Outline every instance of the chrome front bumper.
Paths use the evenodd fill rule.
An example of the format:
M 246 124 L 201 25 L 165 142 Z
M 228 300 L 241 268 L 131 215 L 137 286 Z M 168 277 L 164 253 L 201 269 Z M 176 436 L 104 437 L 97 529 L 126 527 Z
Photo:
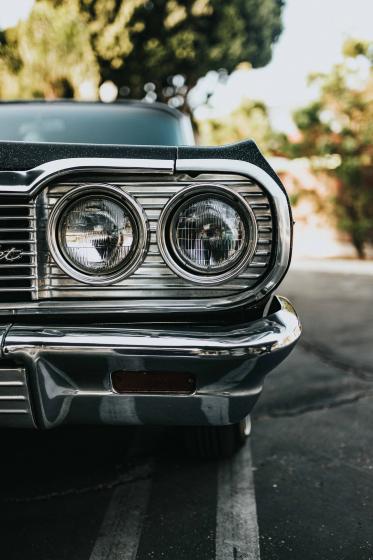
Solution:
M 301 333 L 300 323 L 293 307 L 285 298 L 276 297 L 267 316 L 240 326 L 193 326 L 189 324 L 163 325 L 140 324 L 119 326 L 77 326 L 46 328 L 27 325 L 13 325 L 3 328 L 2 347 L 2 359 L 0 363 L 0 425 L 50 428 L 63 424 L 100 424 L 119 425 L 142 424 L 205 425 L 222 425 L 238 422 L 249 413 L 261 392 L 264 376 L 281 362 L 293 348 Z M 111 374 L 119 370 L 138 372 L 172 372 L 175 376 L 180 372 L 191 374 L 196 379 L 196 391 L 191 395 L 117 394 L 111 386 Z M 13 377 L 8 380 L 10 368 Z M 13 403 L 18 403 L 18 412 Z M 6 382 L 13 380 L 13 386 Z

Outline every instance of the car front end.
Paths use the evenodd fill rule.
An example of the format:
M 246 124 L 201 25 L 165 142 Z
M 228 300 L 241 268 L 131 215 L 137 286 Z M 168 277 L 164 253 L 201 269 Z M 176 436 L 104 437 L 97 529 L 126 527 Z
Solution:
M 65 424 L 158 424 L 219 426 L 238 423 L 248 416 L 260 393 L 265 375 L 286 357 L 300 336 L 300 323 L 290 302 L 272 294 L 290 264 L 292 221 L 286 193 L 264 159 L 253 163 L 245 155 L 257 149 L 252 142 L 224 148 L 141 148 L 144 157 L 140 158 L 136 147 L 53 146 L 53 154 L 68 156 L 50 160 L 48 146 L 40 144 L 27 145 L 36 165 L 29 170 L 17 169 L 12 151 L 26 148 L 13 142 L 5 145 L 9 170 L 0 171 L 1 197 L 0 311 L 2 318 L 2 358 L 0 362 L 0 423 L 6 426 L 49 428 Z

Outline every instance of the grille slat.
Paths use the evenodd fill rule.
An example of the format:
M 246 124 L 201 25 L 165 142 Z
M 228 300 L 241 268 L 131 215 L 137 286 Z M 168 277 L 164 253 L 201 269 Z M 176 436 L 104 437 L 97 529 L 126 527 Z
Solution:
M 25 232 L 35 232 L 36 230 L 36 228 L 32 227 L 0 227 L 0 232 L 5 232 L 7 233 L 12 232 L 10 233 L 16 232 L 20 233 Z
M 267 266 L 267 262 L 251 262 L 249 265 L 250 268 L 265 268 Z
M 11 204 L 4 204 L 0 203 L 0 210 L 3 209 L 19 209 L 28 208 L 30 209 L 34 207 L 33 203 L 21 204 L 15 204 L 17 205 Z
M 1 269 L 12 268 L 10 269 L 24 268 L 22 269 L 29 268 L 36 268 L 36 265 L 34 264 L 16 264 L 12 263 L 14 264 L 3 264 L 1 265 Z
M 251 203 L 251 208 L 255 210 L 257 209 L 264 210 L 262 209 L 269 210 L 270 208 L 270 207 L 268 203 Z
M 37 288 L 33 287 L 0 287 L 0 293 L 4 294 L 9 293 L 17 292 L 20 293 L 35 292 Z M 22 301 L 18 296 L 16 301 Z M 2 301 L 1 298 L 0 301 Z
M 7 362 L 1 364 L 0 371 L 0 427 L 15 426 L 22 428 L 34 427 L 34 423 L 32 415 L 26 379 L 26 373 L 24 369 L 19 367 L 15 363 Z
M 12 221 L 17 220 L 25 220 L 25 216 L 14 216 L 9 215 L 5 216 L 0 216 L 0 223 L 4 220 L 8 220 Z M 27 221 L 31 222 L 35 221 L 35 218 L 30 216 L 28 216 L 26 217 Z
M 25 280 L 32 279 L 36 278 L 36 275 L 9 275 L 11 274 L 3 276 L 4 275 L 0 275 L 0 281 L 9 280 Z
M 26 302 L 31 300 L 32 293 L 36 292 L 36 244 L 34 238 L 36 221 L 34 204 L 15 197 L 10 197 L 2 195 L 0 199 L 0 302 Z
M 31 243 L 32 240 L 28 238 L 26 239 L 16 239 L 12 238 L 12 239 L 7 238 L 5 239 L 0 239 L 0 246 L 7 245 L 24 244 Z M 35 253 L 35 251 L 28 251 L 27 254 L 30 255 L 34 255 Z M 27 252 L 24 252 L 24 256 L 26 253 Z

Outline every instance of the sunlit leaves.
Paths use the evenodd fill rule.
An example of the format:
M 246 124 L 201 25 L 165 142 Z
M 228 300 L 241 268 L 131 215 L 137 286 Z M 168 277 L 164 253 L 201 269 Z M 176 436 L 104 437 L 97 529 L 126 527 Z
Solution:
M 144 96 L 144 84 L 151 82 L 155 84 L 157 99 L 168 101 L 165 91 L 171 93 L 169 80 L 176 74 L 182 74 L 185 78 L 185 91 L 193 87 L 198 79 L 209 71 L 224 68 L 230 73 L 242 62 L 248 61 L 255 67 L 262 66 L 270 60 L 272 44 L 276 41 L 282 29 L 281 20 L 282 0 L 232 0 L 225 2 L 217 0 L 119 0 L 108 2 L 101 0 L 80 0 L 80 7 L 88 26 L 91 44 L 99 64 L 102 79 L 113 80 L 120 88 L 127 87 L 131 97 L 140 98 Z M 179 92 L 175 93 L 185 99 L 185 95 Z
M 27 21 L 21 22 L 0 39 L 0 70 L 2 78 L 0 96 L 17 97 L 52 97 L 68 93 L 79 98 L 80 84 L 90 82 L 96 86 L 107 80 L 114 81 L 120 93 L 133 98 L 142 98 L 148 94 L 144 90 L 144 84 L 153 83 L 155 88 L 151 96 L 179 107 L 183 106 L 188 92 L 202 76 L 211 70 L 231 72 L 241 63 L 249 63 L 256 68 L 269 62 L 273 45 L 282 30 L 281 19 L 282 0 L 232 0 L 225 2 L 218 0 L 37 0 Z M 172 85 L 174 75 L 182 75 L 185 82 L 181 89 Z
M 20 98 L 39 97 L 53 98 L 67 96 L 74 96 L 79 97 L 79 87 L 88 80 L 97 86 L 99 78 L 98 67 L 96 63 L 94 54 L 90 46 L 87 30 L 83 20 L 80 16 L 78 3 L 74 0 L 69 0 L 54 6 L 48 1 L 36 2 L 27 20 L 21 21 L 15 29 L 7 31 L 6 44 L 8 51 L 0 51 L 2 63 L 0 94 L 4 97 L 16 97 Z M 9 54 L 10 48 L 17 65 L 11 63 L 12 58 Z

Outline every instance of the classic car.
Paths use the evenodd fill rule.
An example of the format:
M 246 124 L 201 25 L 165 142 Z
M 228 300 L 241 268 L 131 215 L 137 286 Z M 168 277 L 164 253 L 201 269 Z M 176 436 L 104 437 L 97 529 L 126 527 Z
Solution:
M 287 356 L 300 336 L 301 324 L 289 300 L 273 294 L 289 267 L 292 242 L 292 216 L 285 188 L 252 140 L 220 147 L 195 147 L 189 118 L 165 105 L 136 102 L 98 103 L 36 102 L 0 102 L 0 311 L 1 317 L 0 426 L 45 429 L 66 425 L 178 425 L 199 454 L 210 457 L 229 456 L 241 446 L 250 431 L 250 413 L 262 389 L 264 377 Z

